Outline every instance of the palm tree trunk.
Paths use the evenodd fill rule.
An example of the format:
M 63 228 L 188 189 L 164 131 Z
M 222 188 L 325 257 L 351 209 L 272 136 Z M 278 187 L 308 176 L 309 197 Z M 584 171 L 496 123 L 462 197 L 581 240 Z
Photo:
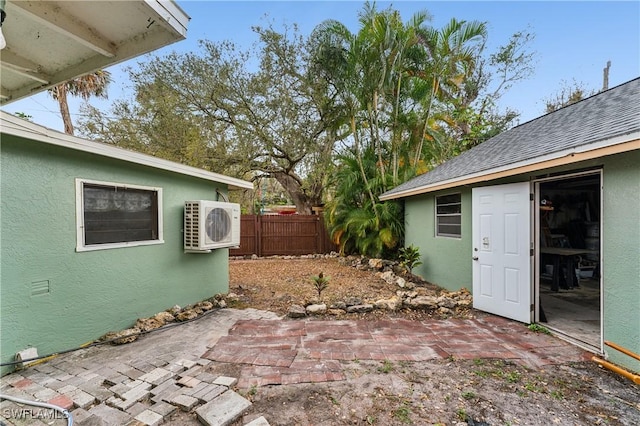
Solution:
M 65 84 L 61 84 L 55 87 L 57 94 L 56 96 L 58 101 L 61 115 L 63 120 L 65 133 L 72 135 L 74 134 L 74 130 L 73 125 L 70 114 L 67 99 L 67 90 Z

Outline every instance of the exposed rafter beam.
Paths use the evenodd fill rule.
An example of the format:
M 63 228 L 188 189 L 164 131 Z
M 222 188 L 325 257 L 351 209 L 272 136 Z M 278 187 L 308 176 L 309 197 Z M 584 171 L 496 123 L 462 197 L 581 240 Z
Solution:
M 87 24 L 81 20 L 58 7 L 55 3 L 44 1 L 13 1 L 12 5 L 18 7 L 23 12 L 40 24 L 67 36 L 88 48 L 106 57 L 113 57 L 117 54 L 115 46 L 107 41 L 105 37 L 97 33 Z
M 1 60 L 0 63 L 2 69 L 8 72 L 13 72 L 44 84 L 48 84 L 51 80 L 49 76 L 38 71 L 38 65 L 29 60 L 18 55 L 8 49 L 3 49 L 0 55 Z

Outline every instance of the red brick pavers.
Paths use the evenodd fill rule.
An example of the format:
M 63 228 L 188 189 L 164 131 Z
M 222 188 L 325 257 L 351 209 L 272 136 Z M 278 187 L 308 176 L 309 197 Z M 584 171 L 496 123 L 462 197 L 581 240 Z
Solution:
M 461 359 L 492 358 L 509 360 L 531 368 L 588 359 L 586 352 L 553 336 L 531 332 L 523 324 L 495 316 L 488 316 L 478 319 L 459 319 L 416 321 L 397 319 L 375 321 L 257 320 L 239 321 L 202 357 L 216 361 L 245 364 L 238 385 L 243 387 L 280 384 L 345 380 L 340 361 L 364 360 L 425 361 L 450 357 Z

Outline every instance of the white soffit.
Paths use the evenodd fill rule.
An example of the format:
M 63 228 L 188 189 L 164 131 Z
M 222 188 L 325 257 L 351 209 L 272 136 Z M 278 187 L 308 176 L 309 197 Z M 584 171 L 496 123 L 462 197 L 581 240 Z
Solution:
M 72 79 L 141 55 L 186 38 L 187 26 L 189 18 L 174 1 L 154 0 L 103 1 L 97 0 L 69 1 L 7 0 L 5 10 L 7 15 L 1 29 L 8 45 L 0 51 L 0 104 L 5 104 L 38 93 L 67 80 Z

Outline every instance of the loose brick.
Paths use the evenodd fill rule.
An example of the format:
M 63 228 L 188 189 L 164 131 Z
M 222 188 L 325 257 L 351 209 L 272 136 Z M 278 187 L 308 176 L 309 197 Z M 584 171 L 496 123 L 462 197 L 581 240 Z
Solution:
M 60 394 L 59 393 L 51 389 L 46 388 L 40 391 L 39 391 L 34 394 L 35 399 L 39 400 L 40 401 L 46 401 L 54 398 L 58 396 Z
M 85 409 L 92 405 L 95 401 L 95 397 L 85 392 L 80 389 L 76 389 L 76 390 L 69 394 L 68 395 L 74 403 L 76 407 Z
M 134 417 L 141 413 L 149 408 L 149 406 L 139 402 L 138 402 L 126 410 L 130 415 Z
M 124 425 L 131 421 L 134 418 L 127 413 L 111 407 L 104 404 L 100 404 L 91 408 L 88 412 L 98 420 L 94 423 L 90 423 L 88 420 L 86 424 L 111 424 Z M 98 421 L 100 420 L 104 421 L 101 423 Z
M 235 385 L 238 381 L 237 378 L 229 377 L 225 376 L 221 376 L 219 377 L 213 381 L 213 384 L 223 385 L 224 386 L 231 387 Z
M 70 410 L 74 405 L 74 403 L 68 396 L 64 395 L 60 395 L 47 401 L 50 404 L 52 404 L 67 410 Z
M 116 408 L 122 411 L 125 411 L 134 405 L 137 401 L 134 399 L 123 400 L 119 398 L 115 397 L 111 397 L 105 402 L 110 406 Z
M 163 368 L 156 368 L 150 372 L 143 375 L 138 379 L 152 384 L 157 385 L 172 377 L 173 373 L 170 371 Z
M 183 366 L 187 369 L 188 369 L 196 365 L 196 362 L 189 360 L 185 359 L 181 359 L 181 360 L 176 361 L 176 364 Z
M 138 401 L 150 394 L 149 390 L 150 384 L 146 383 L 137 386 L 124 393 L 122 396 L 125 400 L 131 400 Z
M 177 408 L 173 405 L 170 404 L 163 401 L 160 402 L 155 404 L 153 404 L 149 409 L 163 416 L 164 417 L 166 417 L 173 413 Z
M 160 424 L 163 420 L 163 416 L 153 411 L 149 410 L 145 410 L 134 418 L 146 425 L 153 426 Z
M 201 391 L 208 386 L 209 386 L 209 384 L 205 382 L 200 382 L 194 387 L 188 389 L 183 392 L 183 394 L 191 396 L 193 396 L 197 393 Z
M 123 394 L 131 390 L 132 389 L 124 384 L 120 383 L 109 388 L 108 390 L 112 392 L 117 396 L 123 399 L 124 399 Z
M 198 399 L 190 396 L 184 395 L 178 395 L 174 397 L 169 402 L 180 407 L 184 411 L 189 411 L 198 403 Z
M 211 385 L 205 389 L 208 392 L 201 394 L 197 394 L 193 396 L 206 403 L 209 402 L 229 389 L 225 386 L 215 385 Z

